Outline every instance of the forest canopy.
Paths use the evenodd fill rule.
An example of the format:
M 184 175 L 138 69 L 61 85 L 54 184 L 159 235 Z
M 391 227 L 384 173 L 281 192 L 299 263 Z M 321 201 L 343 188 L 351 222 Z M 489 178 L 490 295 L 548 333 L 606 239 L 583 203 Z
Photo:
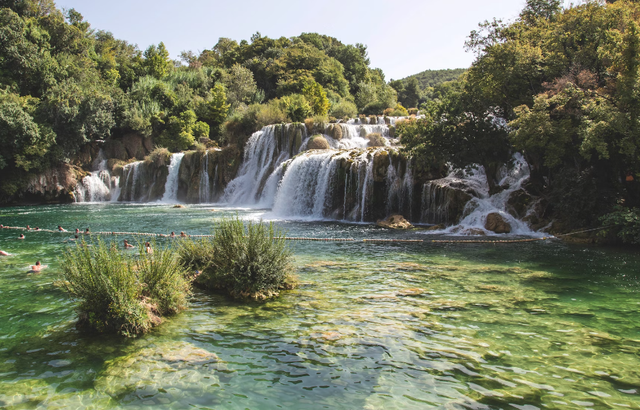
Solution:
M 153 138 L 155 144 L 176 151 L 190 148 L 203 139 L 222 144 L 232 141 L 239 134 L 250 133 L 269 123 L 300 121 L 312 116 L 354 117 L 359 113 L 378 114 L 397 105 L 396 92 L 386 82 L 381 70 L 371 68 L 365 45 L 347 45 L 332 37 L 313 33 L 304 33 L 297 37 L 272 39 L 257 33 L 248 41 L 220 38 L 210 48 L 198 54 L 188 51 L 181 52 L 181 61 L 172 61 L 162 41 L 141 51 L 136 46 L 115 38 L 110 32 L 93 29 L 75 9 L 60 11 L 51 0 L 0 0 L 0 170 L 3 176 L 0 186 L 0 197 L 8 197 L 20 190 L 29 176 L 60 164 L 73 162 L 82 148 L 91 142 L 124 137 L 132 133 Z

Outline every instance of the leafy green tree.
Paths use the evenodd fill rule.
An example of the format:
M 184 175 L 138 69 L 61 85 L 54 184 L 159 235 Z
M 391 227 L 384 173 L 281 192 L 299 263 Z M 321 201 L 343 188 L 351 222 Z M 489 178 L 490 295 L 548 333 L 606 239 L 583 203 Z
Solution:
M 251 99 L 256 93 L 258 89 L 253 77 L 253 73 L 248 69 L 238 64 L 235 64 L 223 78 L 223 82 L 225 86 L 227 99 L 232 107 L 236 107 L 242 103 L 249 103 Z
M 169 58 L 169 54 L 163 42 L 159 42 L 158 46 L 152 45 L 147 48 L 144 53 L 144 60 L 143 65 L 146 70 L 147 74 L 155 78 L 160 79 L 164 77 L 168 74 L 171 63 Z
M 329 101 L 325 92 L 321 85 L 314 81 L 307 84 L 304 88 L 302 92 L 305 98 L 309 103 L 313 114 L 321 116 L 325 116 L 328 112 L 330 106 Z
M 230 104 L 228 104 L 224 87 L 220 84 L 216 84 L 207 94 L 203 100 L 197 105 L 196 110 L 198 117 L 208 124 L 212 130 L 224 122 L 229 111 Z
M 28 171 L 39 168 L 42 164 L 42 160 L 47 151 L 55 141 L 55 135 L 48 129 L 42 129 L 37 125 L 32 116 L 25 112 L 19 104 L 3 99 L 0 103 L 0 171 L 8 167 Z

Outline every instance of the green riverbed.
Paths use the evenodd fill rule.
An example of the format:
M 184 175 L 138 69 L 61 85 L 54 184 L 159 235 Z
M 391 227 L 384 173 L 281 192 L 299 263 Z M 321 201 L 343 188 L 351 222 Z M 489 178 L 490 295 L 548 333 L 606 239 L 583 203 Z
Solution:
M 16 240 L 21 231 L 0 229 L 0 248 L 15 255 L 0 258 L 0 408 L 97 408 L 136 407 L 242 409 L 300 408 L 391 409 L 525 409 L 550 408 L 573 409 L 640 408 L 640 255 L 634 251 L 568 245 L 556 240 L 498 245 L 482 244 L 291 242 L 301 287 L 267 303 L 241 303 L 196 291 L 186 312 L 171 318 L 149 334 L 136 339 L 84 335 L 75 330 L 75 302 L 53 284 L 61 267 L 58 258 L 73 234 L 25 232 L 26 240 Z M 70 230 L 113 231 L 208 234 L 219 218 L 237 214 L 242 218 L 256 220 L 263 214 L 258 210 L 215 210 L 201 205 L 178 210 L 165 205 L 82 204 L 78 205 L 0 208 L 0 224 L 55 229 L 59 224 Z M 371 238 L 443 239 L 417 232 L 391 232 L 369 225 L 278 221 L 290 236 Z M 28 266 L 39 260 L 50 266 L 40 274 L 28 274 Z

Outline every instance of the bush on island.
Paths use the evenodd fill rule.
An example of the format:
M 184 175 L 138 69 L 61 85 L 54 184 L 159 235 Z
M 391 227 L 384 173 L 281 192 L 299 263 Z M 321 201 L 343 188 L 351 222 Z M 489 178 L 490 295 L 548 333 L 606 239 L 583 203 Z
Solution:
M 249 222 L 246 226 L 240 219 L 224 219 L 215 229 L 213 238 L 196 241 L 190 239 L 182 240 L 179 252 L 181 261 L 186 268 L 201 271 L 195 283 L 207 289 L 223 293 L 239 299 L 263 300 L 278 295 L 280 290 L 291 289 L 295 286 L 295 280 L 292 274 L 292 255 L 285 242 L 284 234 L 271 224 Z
M 72 297 L 80 302 L 78 309 L 79 316 L 77 327 L 102 333 L 115 333 L 129 337 L 143 333 L 160 324 L 163 316 L 174 314 L 185 308 L 190 290 L 190 281 L 175 252 L 170 249 L 156 248 L 152 254 L 147 254 L 144 246 L 140 246 L 138 254 L 134 257 L 120 251 L 114 243 L 108 244 L 100 240 L 90 246 L 83 241 L 74 248 L 67 250 L 63 256 L 63 267 L 60 284 Z

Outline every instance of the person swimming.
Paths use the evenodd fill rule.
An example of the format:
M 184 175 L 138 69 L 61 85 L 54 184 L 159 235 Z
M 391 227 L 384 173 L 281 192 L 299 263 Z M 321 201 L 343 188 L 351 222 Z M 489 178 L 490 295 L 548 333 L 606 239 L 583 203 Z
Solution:
M 76 228 L 75 231 L 76 234 L 79 234 L 80 232 L 78 228 Z
M 90 234 L 90 229 L 88 228 L 87 227 L 84 233 L 86 234 Z
M 150 242 L 146 242 L 145 245 L 145 252 L 148 254 L 153 254 L 154 252 L 150 244 Z
M 58 226 L 58 231 L 61 232 L 67 232 L 67 230 L 63 228 L 59 225 Z
M 21 240 L 25 239 L 25 235 L 23 234 L 19 234 L 21 235 L 17 238 Z
M 47 268 L 47 265 L 42 265 L 40 261 L 37 261 L 36 264 L 31 266 L 31 271 L 29 272 L 39 272 L 43 269 Z
M 176 237 L 175 232 L 172 231 L 170 235 L 171 238 L 175 238 Z
M 134 248 L 134 245 L 128 243 L 128 242 L 125 238 L 124 243 L 124 247 L 125 249 Z
M 180 237 L 186 237 L 187 236 L 183 230 L 180 234 Z
M 0 251 L 0 256 L 11 256 L 11 254 L 5 251 L 1 250 Z

